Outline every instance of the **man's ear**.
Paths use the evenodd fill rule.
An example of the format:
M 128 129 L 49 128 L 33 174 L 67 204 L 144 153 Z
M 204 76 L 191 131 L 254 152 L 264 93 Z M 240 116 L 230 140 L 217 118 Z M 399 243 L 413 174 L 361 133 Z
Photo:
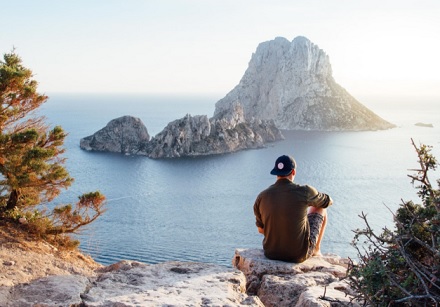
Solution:
M 292 176 L 295 176 L 296 174 L 296 170 L 294 168 L 292 171 Z

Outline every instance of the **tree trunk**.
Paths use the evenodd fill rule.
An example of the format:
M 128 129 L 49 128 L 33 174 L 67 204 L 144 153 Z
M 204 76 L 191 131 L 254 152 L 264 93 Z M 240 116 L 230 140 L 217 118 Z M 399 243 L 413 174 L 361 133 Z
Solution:
M 10 210 L 14 209 L 17 205 L 19 194 L 18 190 L 14 189 L 11 192 L 10 196 L 7 202 L 6 210 Z

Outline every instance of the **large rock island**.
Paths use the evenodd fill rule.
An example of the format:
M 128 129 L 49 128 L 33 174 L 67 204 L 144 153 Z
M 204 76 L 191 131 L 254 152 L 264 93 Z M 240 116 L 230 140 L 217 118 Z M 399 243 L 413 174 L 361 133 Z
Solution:
M 328 55 L 316 45 L 306 38 L 299 36 L 291 42 L 281 37 L 260 44 L 250 60 L 247 70 L 238 85 L 216 104 L 214 117 L 222 117 L 231 110 L 231 106 L 239 104 L 243 107 L 245 119 L 254 118 L 273 120 L 278 128 L 289 130 L 375 130 L 388 129 L 395 126 L 378 116 L 361 104 L 334 80 Z

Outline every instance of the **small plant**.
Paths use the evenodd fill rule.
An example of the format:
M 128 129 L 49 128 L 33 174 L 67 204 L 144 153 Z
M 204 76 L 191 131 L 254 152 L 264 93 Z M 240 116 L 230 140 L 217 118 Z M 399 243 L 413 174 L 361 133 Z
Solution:
M 408 175 L 416 189 L 421 200 L 421 204 L 416 204 L 411 201 L 403 201 L 394 216 L 395 230 L 384 228 L 380 234 L 375 234 L 370 226 L 364 213 L 360 215 L 366 225 L 366 229 L 356 229 L 353 245 L 357 250 L 359 258 L 358 264 L 351 263 L 348 270 L 348 278 L 351 286 L 358 294 L 357 299 L 363 300 L 367 304 L 375 306 L 438 306 L 440 301 L 440 180 L 437 180 L 437 188 L 433 187 L 428 178 L 429 171 L 434 171 L 438 164 L 431 152 L 432 147 L 425 145 L 416 146 L 413 140 L 411 140 L 418 156 L 420 168 L 415 170 L 413 175 Z

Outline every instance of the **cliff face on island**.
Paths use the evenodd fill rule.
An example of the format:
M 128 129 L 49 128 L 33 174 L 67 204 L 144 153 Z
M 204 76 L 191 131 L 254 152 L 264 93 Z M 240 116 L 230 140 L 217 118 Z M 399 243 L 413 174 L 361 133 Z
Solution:
M 361 104 L 334 80 L 329 58 L 324 51 L 304 37 L 297 37 L 291 42 L 284 38 L 279 37 L 273 40 L 260 44 L 250 60 L 249 65 L 239 84 L 222 99 L 216 103 L 214 117 L 220 118 L 230 111 L 232 105 L 239 104 L 243 107 L 245 119 L 254 118 L 273 120 L 278 128 L 290 130 L 373 130 L 388 129 L 395 126 L 378 116 Z
M 259 120 L 253 119 L 245 122 L 242 110 L 240 106 L 236 106 L 230 114 L 230 116 L 217 119 L 212 118 L 210 119 L 205 115 L 192 117 L 188 115 L 181 119 L 170 123 L 166 128 L 152 139 L 147 146 L 147 155 L 152 158 L 171 158 L 187 156 L 196 156 L 229 153 L 245 149 L 259 148 L 264 147 L 266 143 L 283 139 L 281 132 L 277 129 L 272 121 Z

